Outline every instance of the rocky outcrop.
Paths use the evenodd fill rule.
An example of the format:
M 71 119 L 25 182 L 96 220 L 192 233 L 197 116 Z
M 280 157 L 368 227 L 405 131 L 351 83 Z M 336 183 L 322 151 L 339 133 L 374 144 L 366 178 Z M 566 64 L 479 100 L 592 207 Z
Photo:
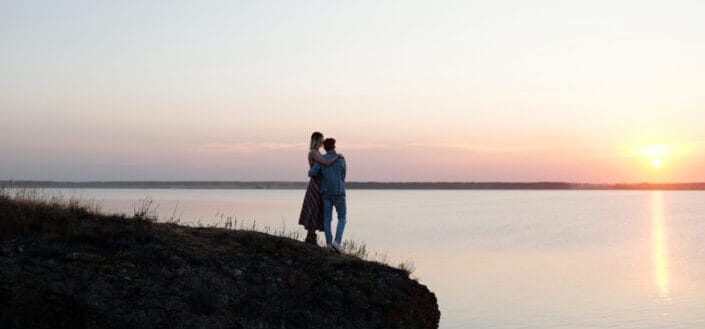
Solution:
M 78 207 L 60 206 L 37 202 L 19 202 L 3 197 L 0 202 L 0 328 L 327 328 L 437 328 L 440 315 L 434 294 L 402 270 L 350 256 L 332 254 L 324 249 L 289 239 L 256 232 L 209 228 L 194 228 L 154 222 L 142 219 L 99 215 Z

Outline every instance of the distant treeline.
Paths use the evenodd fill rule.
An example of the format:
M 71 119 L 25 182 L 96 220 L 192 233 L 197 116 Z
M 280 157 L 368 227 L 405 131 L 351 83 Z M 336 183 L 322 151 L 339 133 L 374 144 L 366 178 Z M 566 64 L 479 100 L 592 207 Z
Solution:
M 347 189 L 400 190 L 705 190 L 705 183 L 643 183 L 621 184 L 594 184 L 555 182 L 347 182 Z M 90 188 L 159 189 L 305 189 L 307 182 L 250 182 L 228 181 L 118 181 L 72 182 L 50 181 L 14 181 L 6 180 L 0 182 L 0 186 L 9 188 Z

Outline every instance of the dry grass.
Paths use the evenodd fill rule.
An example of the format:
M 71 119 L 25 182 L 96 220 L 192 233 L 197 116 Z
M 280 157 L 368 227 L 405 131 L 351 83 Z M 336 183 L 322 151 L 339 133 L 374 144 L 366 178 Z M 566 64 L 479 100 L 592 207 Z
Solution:
M 151 197 L 146 197 L 136 203 L 133 207 L 133 218 L 140 220 L 144 220 L 150 222 L 158 222 L 158 204 L 156 207 L 153 200 Z
M 28 205 L 37 205 L 56 206 L 71 209 L 81 209 L 94 214 L 101 214 L 101 205 L 95 200 L 81 200 L 74 196 L 67 196 L 59 192 L 50 193 L 46 191 L 37 189 L 18 189 L 11 191 L 4 187 L 0 187 L 0 198 L 7 199 L 11 199 L 21 204 Z
M 83 203 L 77 198 L 68 198 L 56 193 L 51 194 L 35 190 L 16 190 L 12 191 L 2 188 L 0 192 L 0 217 L 2 221 L 0 227 L 0 239 L 19 235 L 34 234 L 40 234 L 57 235 L 71 237 L 81 233 L 77 227 L 71 223 L 100 218 L 125 219 L 125 216 L 112 215 L 108 216 L 101 214 L 99 205 L 93 201 Z M 107 226 L 105 228 L 91 227 L 97 231 L 112 228 Z
M 217 213 L 207 226 L 200 219 L 193 222 L 182 222 L 181 215 L 177 213 L 178 203 L 169 217 L 159 220 L 158 215 L 159 205 L 151 198 L 147 197 L 135 203 L 131 219 L 148 223 L 164 222 L 170 224 L 214 228 L 222 228 L 230 230 L 249 231 L 259 232 L 275 236 L 301 241 L 305 238 L 305 232 L 297 227 L 293 229 L 287 227 L 283 218 L 282 225 L 273 227 L 269 225 L 259 226 L 255 220 L 250 221 L 240 219 L 235 216 L 229 216 L 223 213 Z M 84 216 L 91 217 L 110 216 L 130 220 L 126 215 L 118 215 L 104 214 L 101 210 L 100 204 L 94 200 L 82 200 L 74 196 L 66 196 L 59 192 L 48 192 L 36 189 L 17 189 L 12 191 L 0 186 L 0 201 L 11 201 L 27 209 L 38 207 L 57 210 L 57 214 L 64 210 L 68 210 L 72 215 L 77 217 Z M 385 252 L 369 252 L 366 243 L 349 240 L 344 240 L 342 244 L 343 253 L 350 256 L 391 266 L 402 270 L 410 274 L 414 272 L 415 268 L 413 261 L 409 259 L 399 261 L 397 266 L 391 265 L 394 263 Z M 1 216 L 17 222 L 4 225 L 0 230 L 0 238 L 9 233 L 29 230 L 33 227 L 44 227 L 40 221 L 31 221 L 21 222 L 22 214 L 0 214 Z M 324 245 L 320 233 L 318 245 Z M 62 212 L 62 216 L 68 216 Z

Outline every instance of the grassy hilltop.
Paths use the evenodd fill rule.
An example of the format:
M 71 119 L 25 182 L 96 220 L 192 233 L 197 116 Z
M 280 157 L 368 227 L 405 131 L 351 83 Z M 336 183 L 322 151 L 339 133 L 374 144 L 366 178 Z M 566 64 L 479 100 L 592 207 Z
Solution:
M 104 215 L 80 206 L 77 202 L 23 200 L 0 195 L 0 328 L 15 328 L 437 328 L 440 315 L 435 295 L 424 286 L 409 278 L 409 272 L 348 255 L 335 255 L 321 248 L 290 239 L 257 232 L 219 228 L 196 228 L 156 222 L 145 216 Z

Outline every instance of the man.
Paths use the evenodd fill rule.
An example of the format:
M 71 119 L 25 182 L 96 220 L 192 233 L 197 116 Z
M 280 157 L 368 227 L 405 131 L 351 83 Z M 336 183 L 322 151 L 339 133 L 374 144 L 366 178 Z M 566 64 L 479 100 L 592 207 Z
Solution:
M 309 177 L 313 177 L 322 173 L 320 193 L 322 197 L 324 220 L 324 228 L 327 246 L 331 248 L 337 253 L 341 253 L 341 242 L 346 223 L 346 200 L 345 187 L 346 163 L 344 158 L 340 157 L 330 166 L 322 166 L 316 161 L 309 171 Z M 332 158 L 337 154 L 335 150 L 335 139 L 328 138 L 323 141 L 323 145 L 326 152 L 322 157 L 327 160 Z M 333 206 L 335 208 L 338 216 L 338 220 L 336 232 L 334 241 L 332 235 L 331 226 Z

